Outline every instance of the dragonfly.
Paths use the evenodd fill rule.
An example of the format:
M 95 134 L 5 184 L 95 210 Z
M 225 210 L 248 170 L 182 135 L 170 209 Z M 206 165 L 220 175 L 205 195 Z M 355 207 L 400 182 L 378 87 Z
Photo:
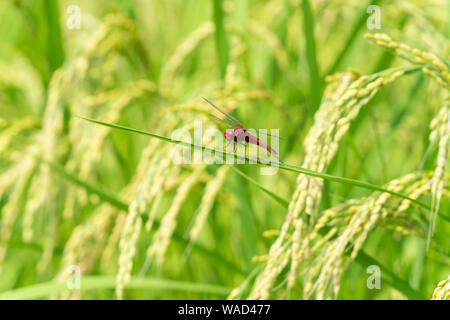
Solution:
M 229 121 L 226 121 L 214 116 L 215 115 L 210 114 L 211 117 L 217 121 L 225 125 L 229 128 L 233 128 L 233 130 L 225 130 L 224 134 L 224 138 L 228 141 L 227 145 L 234 141 L 234 147 L 235 147 L 234 151 L 236 152 L 236 143 L 244 144 L 243 142 L 256 145 L 265 149 L 276 158 L 280 161 L 278 157 L 278 153 L 274 149 L 269 146 L 265 144 L 258 138 L 253 135 L 247 130 L 243 126 L 236 118 L 222 110 L 207 98 L 203 97 L 204 100 L 214 108 L 225 116 Z M 260 133 L 279 139 L 283 139 L 280 137 L 261 132 Z

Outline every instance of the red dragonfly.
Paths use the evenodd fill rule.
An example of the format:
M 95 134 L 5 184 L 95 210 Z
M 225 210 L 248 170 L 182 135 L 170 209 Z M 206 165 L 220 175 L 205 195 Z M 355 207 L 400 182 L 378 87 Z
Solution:
M 209 115 L 214 119 L 229 127 L 235 128 L 232 130 L 225 130 L 224 134 L 224 138 L 229 141 L 227 145 L 232 142 L 237 143 L 241 143 L 241 145 L 243 140 L 247 143 L 254 144 L 263 148 L 270 152 L 273 156 L 279 160 L 277 152 L 271 147 L 266 145 L 248 131 L 242 125 L 236 118 L 225 112 L 218 107 L 213 103 L 207 99 L 203 97 L 203 99 L 218 111 L 227 117 L 231 122 L 226 121 L 218 118 L 212 115 Z M 260 133 L 276 138 L 281 139 L 280 137 L 261 132 Z

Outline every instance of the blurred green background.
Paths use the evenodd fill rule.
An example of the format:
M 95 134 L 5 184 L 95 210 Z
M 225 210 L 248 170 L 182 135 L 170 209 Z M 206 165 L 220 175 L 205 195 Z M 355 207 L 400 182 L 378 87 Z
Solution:
M 304 140 L 314 121 L 325 87 L 326 76 L 348 70 L 369 75 L 389 68 L 409 64 L 386 50 L 368 42 L 363 35 L 368 32 L 382 32 L 414 48 L 435 53 L 449 63 L 450 1 L 361 1 L 229 0 L 111 1 L 1 0 L 0 5 L 0 214 L 2 255 L 0 278 L 0 298 L 30 298 L 69 297 L 88 299 L 114 299 L 121 250 L 119 243 L 127 217 L 126 206 L 133 202 L 143 206 L 146 217 L 157 200 L 155 219 L 162 222 L 184 184 L 187 192 L 175 214 L 175 229 L 161 265 L 146 258 L 147 249 L 155 242 L 156 223 L 150 231 L 144 227 L 147 217 L 135 233 L 138 238 L 131 271 L 132 280 L 124 292 L 125 299 L 207 299 L 226 298 L 232 289 L 243 283 L 264 264 L 251 259 L 268 252 L 274 239 L 262 236 L 265 230 L 279 229 L 286 217 L 286 209 L 248 180 L 230 169 L 221 185 L 194 247 L 189 251 L 189 232 L 208 184 L 217 175 L 218 165 L 206 166 L 191 185 L 185 185 L 196 166 L 175 166 L 149 171 L 147 167 L 156 166 L 169 157 L 168 145 L 157 140 L 85 123 L 73 115 L 85 116 L 167 136 L 176 128 L 187 127 L 210 111 L 199 98 L 204 95 L 216 100 L 251 128 L 281 128 L 280 156 L 287 163 L 300 166 L 305 155 Z M 361 111 L 342 140 L 327 173 L 368 182 L 380 186 L 407 173 L 435 169 L 438 148 L 429 144 L 430 123 L 448 96 L 448 91 L 421 72 L 414 72 L 383 88 Z M 429 299 L 438 282 L 449 276 L 449 223 L 438 217 L 433 247 L 426 250 L 426 238 L 412 235 L 404 236 L 382 227 L 373 229 L 364 245 L 364 250 L 421 297 Z M 406 299 L 406 295 L 383 281 L 381 290 L 368 290 L 366 266 L 353 262 L 343 276 L 337 299 Z M 276 176 L 261 176 L 258 166 L 242 166 L 238 168 L 288 202 L 296 188 L 296 173 L 280 170 Z M 352 186 L 325 181 L 320 212 L 349 199 L 369 196 L 371 191 Z M 82 291 L 68 292 L 54 281 L 65 283 L 68 265 L 79 265 L 82 270 Z M 368 5 L 379 5 L 381 29 L 368 30 Z M 150 202 L 145 193 L 158 183 L 158 170 L 165 170 L 164 180 Z M 76 11 L 68 11 L 72 4 L 80 9 L 80 28 L 68 28 Z M 443 194 L 439 211 L 449 216 L 449 198 Z M 282 290 L 272 298 L 288 298 Z M 431 196 L 424 196 L 421 201 L 431 204 Z

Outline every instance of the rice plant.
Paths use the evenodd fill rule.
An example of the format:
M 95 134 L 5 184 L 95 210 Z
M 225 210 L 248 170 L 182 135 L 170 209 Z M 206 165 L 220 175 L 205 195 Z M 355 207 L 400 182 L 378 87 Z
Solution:
M 87 2 L 7 0 L 0 5 L 0 299 L 449 299 L 450 163 L 450 3 L 444 0 L 360 1 L 257 0 L 195 1 L 118 1 Z M 222 128 L 209 116 L 215 112 L 201 97 L 207 98 L 252 128 L 280 129 L 279 161 L 269 157 L 278 170 L 272 175 L 260 174 L 269 161 L 254 158 L 257 147 L 218 148 L 212 135 L 195 136 L 198 122 L 205 133 Z M 175 162 L 174 155 L 192 159 L 204 151 L 220 159 L 231 157 L 238 163 L 200 161 Z M 192 140 L 173 136 L 179 129 L 192 135 Z

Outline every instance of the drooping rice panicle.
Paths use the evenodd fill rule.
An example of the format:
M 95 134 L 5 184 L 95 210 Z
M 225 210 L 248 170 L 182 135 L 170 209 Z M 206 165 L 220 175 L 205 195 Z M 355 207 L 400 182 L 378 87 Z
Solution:
M 71 141 L 75 145 L 71 159 L 67 164 L 67 169 L 72 172 L 76 172 L 79 177 L 86 180 L 91 176 L 93 167 L 99 162 L 102 156 L 103 145 L 110 130 L 105 127 L 88 127 L 80 118 L 73 118 L 71 124 Z M 109 122 L 114 123 L 119 119 L 124 109 L 131 104 L 135 100 L 142 98 L 155 90 L 154 85 L 146 81 L 140 81 L 129 84 L 126 89 L 115 92 L 108 95 L 99 97 L 88 97 L 86 103 L 87 107 L 83 108 L 84 112 L 88 115 L 94 112 L 98 114 L 100 107 L 97 100 L 101 99 L 101 104 L 106 103 L 105 112 L 101 116 Z M 69 203 L 65 206 L 64 217 L 68 219 L 73 217 L 73 213 L 75 209 L 75 201 L 79 205 L 85 205 L 87 200 L 87 194 L 82 190 L 68 192 L 71 196 L 66 197 Z
M 432 296 L 432 300 L 450 300 L 450 276 L 445 280 L 441 280 L 443 281 L 439 282 L 435 290 L 434 291 Z
M 299 255 L 299 259 L 303 258 L 304 267 L 307 271 L 308 279 L 303 289 L 304 299 L 313 297 L 322 299 L 335 297 L 339 289 L 340 278 L 349 265 L 356 257 L 371 229 L 377 224 L 385 227 L 384 222 L 389 222 L 399 216 L 399 209 L 403 211 L 408 209 L 403 205 L 403 201 L 386 194 L 376 194 L 362 201 L 358 199 L 352 199 L 345 203 L 327 210 L 325 214 L 320 218 L 313 231 L 309 235 L 309 241 L 315 243 L 309 255 Z M 402 191 L 406 194 L 418 196 L 429 193 L 431 188 L 428 182 L 432 173 L 427 172 L 421 175 L 408 174 L 387 184 L 387 188 Z M 408 236 L 412 234 L 424 237 L 424 233 L 419 229 L 414 229 L 415 225 L 408 224 L 408 220 L 403 220 L 404 225 L 398 225 L 390 229 Z M 330 218 L 334 210 L 342 210 L 345 215 L 349 217 L 345 223 L 334 224 L 338 221 Z M 331 228 L 325 236 L 320 236 L 319 230 L 324 227 Z M 419 195 L 416 189 L 418 185 L 424 185 L 428 188 L 422 188 Z M 401 221 L 394 221 L 395 225 Z M 346 253 L 351 246 L 352 250 Z M 349 255 L 345 259 L 344 255 Z
M 147 254 L 148 259 L 155 259 L 158 264 L 162 263 L 172 235 L 176 226 L 176 219 L 183 201 L 185 200 L 190 190 L 197 181 L 201 173 L 204 169 L 206 165 L 198 165 L 193 171 L 191 175 L 186 179 L 178 189 L 177 192 L 169 209 L 164 215 L 159 228 L 155 233 L 153 242 L 148 249 Z
M 446 104 L 440 109 L 438 114 L 431 123 L 430 128 L 431 129 L 430 136 L 430 143 L 438 143 L 438 151 L 436 167 L 431 181 L 432 205 L 430 216 L 427 245 L 429 246 L 431 237 L 432 237 L 435 231 L 436 219 L 439 208 L 442 195 L 442 191 L 444 188 L 444 179 L 446 171 L 446 163 L 448 158 L 450 145 L 450 104 Z
M 445 88 L 450 90 L 450 70 L 448 65 L 432 52 L 425 52 L 402 43 L 397 42 L 387 35 L 382 33 L 370 33 L 365 35 L 366 38 L 375 41 L 375 43 L 393 52 L 400 57 L 409 61 L 414 64 L 421 65 L 423 72 L 433 78 Z
M 249 25 L 249 30 L 266 43 L 269 48 L 271 49 L 278 64 L 281 69 L 286 69 L 288 65 L 287 59 L 287 55 L 280 42 L 278 38 L 268 29 L 263 25 L 255 21 L 251 21 Z
M 205 223 L 209 213 L 213 205 L 215 198 L 221 187 L 226 177 L 229 170 L 229 166 L 221 166 L 218 170 L 215 178 L 206 185 L 204 193 L 192 226 L 189 232 L 190 243 L 195 243 L 199 235 L 199 234 Z
M 116 279 L 116 293 L 117 299 L 123 299 L 123 292 L 125 284 L 129 282 L 133 265 L 132 260 L 136 251 L 136 242 L 139 235 L 142 223 L 141 213 L 142 203 L 140 208 L 138 202 L 133 202 L 130 206 L 129 210 L 121 236 L 119 244 L 120 251 L 119 262 L 119 270 Z
M 14 222 L 15 223 L 23 205 L 22 204 L 23 199 L 26 197 L 29 190 L 30 182 L 37 168 L 37 161 L 32 157 L 27 157 L 20 163 L 21 167 L 20 168 L 21 174 L 19 180 L 15 182 L 8 202 L 5 206 L 1 208 L 1 212 L 0 237 L 1 241 L 0 246 L 0 270 L 1 272 L 7 249 L 6 243 L 12 234 Z
M 0 154 L 5 154 L 6 150 L 12 143 L 17 136 L 22 134 L 28 130 L 37 129 L 39 125 L 39 121 L 31 118 L 25 118 L 16 122 L 10 126 L 6 129 L 1 131 L 0 136 Z
M 122 230 L 119 242 L 119 269 L 116 280 L 116 294 L 118 299 L 122 299 L 124 285 L 129 281 L 133 264 L 133 259 L 136 249 L 136 244 L 140 231 L 142 223 L 142 216 L 147 209 L 148 204 L 153 200 L 149 196 L 150 185 L 155 182 L 153 180 L 153 174 L 156 168 L 156 162 L 148 163 L 144 177 L 137 186 L 136 193 L 129 207 L 128 213 Z M 163 163 L 168 164 L 169 160 L 164 160 Z M 161 152 L 164 154 L 165 150 Z
M 67 243 L 64 252 L 63 258 L 61 264 L 61 271 L 55 280 L 62 282 L 66 280 L 70 274 L 68 271 L 71 266 L 75 266 L 79 268 L 81 275 L 88 273 L 92 269 L 106 242 L 108 233 L 114 221 L 117 214 L 117 210 L 107 205 L 103 205 L 97 210 L 95 215 L 85 223 L 77 227 L 72 233 L 71 237 Z M 66 299 L 71 298 L 73 294 L 79 294 L 79 291 L 66 291 L 61 295 L 60 299 Z
M 194 31 L 180 44 L 171 57 L 165 65 L 161 73 L 160 85 L 160 89 L 162 93 L 170 96 L 170 89 L 168 89 L 172 87 L 172 81 L 175 74 L 180 65 L 182 64 L 187 55 L 193 51 L 197 47 L 200 42 L 212 34 L 215 30 L 215 25 L 211 21 L 207 21 L 202 24 Z

